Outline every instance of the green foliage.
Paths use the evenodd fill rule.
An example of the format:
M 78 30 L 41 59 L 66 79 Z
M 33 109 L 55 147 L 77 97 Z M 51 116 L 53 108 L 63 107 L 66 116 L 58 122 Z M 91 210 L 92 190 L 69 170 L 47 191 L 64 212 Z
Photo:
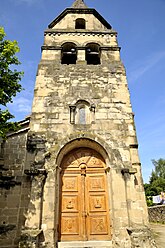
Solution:
M 165 160 L 161 158 L 157 161 L 156 160 L 152 160 L 152 162 L 155 168 L 155 171 L 152 171 L 151 177 L 150 179 L 150 183 L 155 180 L 159 178 L 164 178 L 165 180 Z
M 4 107 L 6 107 L 7 103 L 12 102 L 12 98 L 16 96 L 17 92 L 21 92 L 22 88 L 21 84 L 18 84 L 22 77 L 23 73 L 23 72 L 18 71 L 15 69 L 11 69 L 20 64 L 19 60 L 18 59 L 15 55 L 19 50 L 18 44 L 17 41 L 12 41 L 4 39 L 6 35 L 4 31 L 3 27 L 0 27 L 0 137 L 5 138 L 7 132 L 11 130 L 15 130 L 17 128 L 17 124 L 13 122 L 9 122 L 10 119 L 14 117 L 6 108 L 4 111 Z M 3 106 L 3 111 L 2 109 Z
M 152 206 L 153 204 L 152 200 L 152 196 L 159 195 L 160 195 L 161 192 L 165 192 L 165 159 L 160 158 L 160 159 L 156 161 L 157 160 L 152 160 L 152 162 L 155 168 L 154 169 L 151 174 L 150 181 L 149 179 L 149 184 L 144 184 L 144 186 L 147 202 L 148 206 Z

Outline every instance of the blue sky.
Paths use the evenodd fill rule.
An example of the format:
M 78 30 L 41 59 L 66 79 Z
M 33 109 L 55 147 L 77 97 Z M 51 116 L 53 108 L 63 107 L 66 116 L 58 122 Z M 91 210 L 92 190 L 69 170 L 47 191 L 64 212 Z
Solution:
M 139 145 L 139 152 L 142 165 L 144 182 L 147 182 L 152 169 L 152 164 L 151 159 L 165 158 L 165 86 L 165 0 L 141 0 L 137 1 L 133 0 L 86 0 L 86 4 L 90 7 L 94 8 L 107 20 L 118 33 L 118 41 L 121 48 L 121 57 L 126 69 L 133 110 L 135 114 L 135 120 Z M 21 50 L 18 56 L 22 64 L 19 69 L 24 71 L 25 74 L 22 80 L 22 84 L 25 90 L 18 94 L 11 105 L 9 103 L 9 108 L 16 118 L 16 120 L 21 120 L 30 113 L 32 101 L 36 73 L 41 54 L 41 47 L 43 43 L 43 34 L 49 23 L 63 11 L 66 7 L 70 7 L 74 0 L 0 0 L 0 25 L 4 26 L 8 39 L 17 40 Z

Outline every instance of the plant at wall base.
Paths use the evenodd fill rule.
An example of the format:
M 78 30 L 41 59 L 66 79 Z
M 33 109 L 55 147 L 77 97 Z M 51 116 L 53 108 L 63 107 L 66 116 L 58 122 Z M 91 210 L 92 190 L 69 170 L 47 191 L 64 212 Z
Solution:
M 3 27 L 0 27 L 0 137 L 5 138 L 7 133 L 12 130 L 13 131 L 17 129 L 18 127 L 17 123 L 8 121 L 14 117 L 9 111 L 6 107 L 7 103 L 12 102 L 12 98 L 16 96 L 17 92 L 20 92 L 22 89 L 22 87 L 19 83 L 23 75 L 23 72 L 17 71 L 14 67 L 19 65 L 20 63 L 18 59 L 15 55 L 19 50 L 18 44 L 17 41 L 12 41 L 4 39 L 6 35 Z
M 159 160 L 152 160 L 152 162 L 155 168 L 154 169 L 151 174 L 150 178 L 149 183 L 145 183 L 144 186 L 146 197 L 148 207 L 154 205 L 152 200 L 152 196 L 160 195 L 161 192 L 165 192 L 165 159 L 160 158 Z

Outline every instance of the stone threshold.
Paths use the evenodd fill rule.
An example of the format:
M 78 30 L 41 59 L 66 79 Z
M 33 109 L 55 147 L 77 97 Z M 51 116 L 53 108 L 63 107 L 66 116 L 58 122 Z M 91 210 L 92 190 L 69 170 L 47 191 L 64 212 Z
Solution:
M 71 241 L 69 242 L 58 242 L 58 248 L 83 248 L 81 247 L 86 248 L 97 248 L 101 247 L 108 248 L 112 248 L 112 241 Z

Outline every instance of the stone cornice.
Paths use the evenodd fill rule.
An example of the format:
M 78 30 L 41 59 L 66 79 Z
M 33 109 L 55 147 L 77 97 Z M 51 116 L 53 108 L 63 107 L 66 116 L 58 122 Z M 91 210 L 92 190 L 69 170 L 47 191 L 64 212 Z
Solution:
M 102 47 L 101 45 L 100 49 L 106 51 L 120 51 L 121 48 L 119 47 L 110 46 L 106 46 Z M 45 46 L 45 45 L 41 47 L 42 52 L 44 50 L 62 50 L 62 47 L 60 46 Z M 77 47 L 77 50 L 85 50 L 85 47 Z
M 73 30 L 61 29 L 57 30 L 59 29 L 47 29 L 44 31 L 44 35 L 49 34 L 66 34 L 64 33 L 68 34 L 68 33 L 80 35 L 87 34 L 95 35 L 93 34 L 100 35 L 104 35 L 108 34 L 117 35 L 117 32 L 114 30 L 113 29 L 109 30 L 97 31 L 99 30 L 84 30 L 84 29 L 81 31 Z

